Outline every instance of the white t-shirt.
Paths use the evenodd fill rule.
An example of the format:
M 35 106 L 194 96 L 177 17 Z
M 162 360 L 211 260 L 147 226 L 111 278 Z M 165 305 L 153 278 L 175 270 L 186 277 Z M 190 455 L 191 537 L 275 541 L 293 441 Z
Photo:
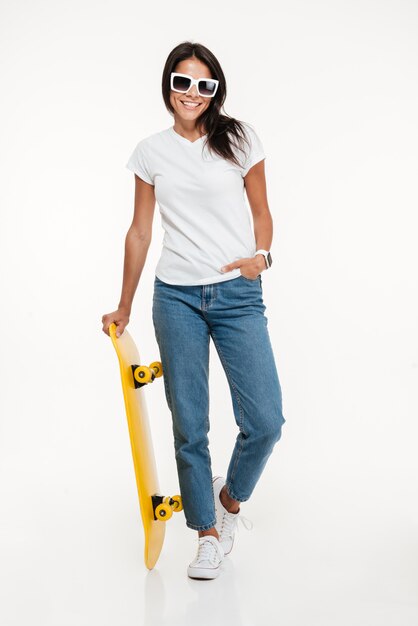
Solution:
M 244 152 L 234 147 L 242 168 L 209 151 L 205 145 L 206 135 L 192 142 L 175 131 L 173 126 L 142 139 L 135 148 L 126 166 L 146 182 L 155 186 L 155 196 L 159 206 L 164 233 L 162 253 L 155 270 L 156 276 L 165 283 L 183 285 L 201 285 L 225 281 L 238 277 L 241 273 L 239 268 L 223 273 L 220 268 L 241 258 L 255 256 L 256 244 L 249 208 L 245 200 L 244 177 L 253 165 L 265 158 L 262 143 L 252 127 L 244 122 L 251 148 L 244 144 Z

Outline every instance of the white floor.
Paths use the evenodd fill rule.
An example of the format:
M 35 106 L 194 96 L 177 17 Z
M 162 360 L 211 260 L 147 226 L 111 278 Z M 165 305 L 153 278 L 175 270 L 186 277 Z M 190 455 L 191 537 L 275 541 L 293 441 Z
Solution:
M 263 478 L 251 500 L 241 506 L 243 514 L 254 522 L 253 530 L 247 530 L 240 525 L 233 551 L 224 560 L 219 578 L 211 581 L 190 580 L 186 574 L 187 565 L 195 555 L 198 534 L 184 526 L 184 513 L 178 513 L 168 522 L 165 546 L 156 568 L 148 572 L 143 563 L 143 535 L 132 481 L 86 474 L 84 481 L 73 480 L 71 484 L 44 476 L 19 474 L 17 461 L 14 470 L 14 488 L 2 492 L 0 613 L 2 626 L 92 626 L 165 625 L 177 623 L 183 626 L 222 624 L 250 626 L 271 622 L 288 626 L 416 626 L 418 622 L 418 548 L 416 518 L 413 526 L 415 504 L 408 483 L 368 474 L 362 477 L 319 473 L 314 469 L 293 477 L 291 482 L 279 481 L 276 496 L 269 499 L 268 480 Z M 279 465 L 278 454 L 265 474 L 270 480 Z

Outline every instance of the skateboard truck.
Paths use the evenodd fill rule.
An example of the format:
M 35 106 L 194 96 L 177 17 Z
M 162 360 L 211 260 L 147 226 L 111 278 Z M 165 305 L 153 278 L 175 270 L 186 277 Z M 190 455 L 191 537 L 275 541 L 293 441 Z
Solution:
M 166 521 L 172 517 L 173 512 L 179 512 L 183 509 L 181 495 L 176 495 L 172 497 L 168 496 L 165 497 L 157 494 L 151 496 L 155 520 Z
M 149 366 L 143 365 L 137 365 L 135 364 L 131 365 L 133 375 L 134 383 L 135 388 L 139 388 L 146 384 L 163 375 L 162 363 L 158 361 L 154 361 Z

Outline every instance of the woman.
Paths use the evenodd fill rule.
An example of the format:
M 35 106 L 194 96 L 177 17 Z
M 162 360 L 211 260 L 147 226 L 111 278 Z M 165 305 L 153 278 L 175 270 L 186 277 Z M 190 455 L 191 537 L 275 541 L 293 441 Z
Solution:
M 272 219 L 267 202 L 263 145 L 251 126 L 220 113 L 226 94 L 226 81 L 219 62 L 205 46 L 185 41 L 174 48 L 167 58 L 162 77 L 162 91 L 165 105 L 174 118 L 174 125 L 140 140 L 126 165 L 135 175 L 135 207 L 133 221 L 126 238 L 122 296 L 117 310 L 102 317 L 103 330 L 107 335 L 110 323 L 115 321 L 120 335 L 128 323 L 133 299 L 150 244 L 154 209 L 157 199 L 165 232 L 162 252 L 155 271 L 152 318 L 163 367 L 166 399 L 172 416 L 175 453 L 180 488 L 187 527 L 198 531 L 198 553 L 187 569 L 191 578 L 216 578 L 225 555 L 231 551 L 241 503 L 249 499 L 275 444 L 280 439 L 283 422 L 281 390 L 264 313 L 261 273 L 271 266 Z M 208 386 L 210 337 L 214 343 L 226 374 L 231 393 L 235 418 L 239 430 L 226 477 L 212 475 L 209 448 L 209 399 Z M 245 188 L 253 216 L 254 232 L 244 197 Z

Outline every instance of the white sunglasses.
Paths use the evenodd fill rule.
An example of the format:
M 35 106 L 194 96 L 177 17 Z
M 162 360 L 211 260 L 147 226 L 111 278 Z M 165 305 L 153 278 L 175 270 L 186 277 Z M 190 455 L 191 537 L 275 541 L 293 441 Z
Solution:
M 219 85 L 219 81 L 215 79 L 204 78 L 194 79 L 192 76 L 180 73 L 172 72 L 170 85 L 172 90 L 181 93 L 187 93 L 192 85 L 196 85 L 199 95 L 203 97 L 213 97 L 215 94 Z

